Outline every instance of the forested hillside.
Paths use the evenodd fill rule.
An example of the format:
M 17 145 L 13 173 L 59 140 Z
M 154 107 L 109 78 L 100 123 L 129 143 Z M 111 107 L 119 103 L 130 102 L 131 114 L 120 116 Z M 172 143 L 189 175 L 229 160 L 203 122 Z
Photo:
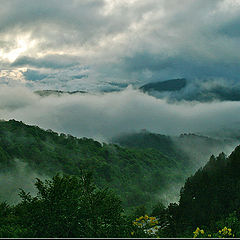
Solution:
M 230 153 L 236 146 L 239 141 L 235 137 L 229 138 L 216 138 L 198 135 L 196 134 L 182 134 L 179 136 L 170 136 L 148 132 L 147 130 L 143 130 L 138 133 L 127 134 L 123 134 L 119 136 L 112 139 L 112 142 L 119 144 L 122 146 L 135 149 L 149 149 L 149 148 L 158 150 L 163 153 L 167 156 L 172 157 L 180 161 L 184 161 L 189 169 L 191 169 L 193 173 L 200 167 L 205 165 L 209 158 L 212 154 L 217 155 L 222 152 Z
M 209 237 L 240 236 L 240 197 L 239 193 L 240 185 L 240 147 L 236 148 L 228 158 L 223 152 L 218 157 L 212 156 L 205 166 L 201 168 L 192 176 L 187 179 L 180 192 L 180 199 L 177 204 L 172 196 L 169 206 L 163 206 L 164 198 L 171 187 L 182 182 L 190 175 L 191 157 L 182 146 L 187 145 L 190 149 L 194 144 L 202 142 L 201 146 L 197 146 L 195 150 L 206 154 L 221 143 L 213 139 L 191 134 L 184 134 L 176 138 L 144 132 L 134 135 L 123 138 L 121 144 L 130 147 L 121 147 L 115 144 L 102 144 L 92 139 L 83 138 L 79 139 L 70 135 L 58 134 L 50 130 L 45 131 L 36 126 L 29 126 L 14 120 L 0 122 L 0 175 L 1 179 L 0 192 L 1 201 L 0 206 L 0 237 L 170 237 Z M 16 189 L 19 196 L 18 201 L 11 199 L 11 192 L 18 183 L 23 190 Z M 24 181 L 35 182 L 35 188 L 29 189 L 24 185 Z M 37 180 L 28 178 L 36 176 Z
M 132 207 L 144 204 L 152 204 L 161 198 L 162 194 L 167 192 L 169 188 L 178 183 L 183 181 L 189 175 L 185 159 L 179 160 L 173 156 L 167 156 L 157 149 L 136 149 L 121 147 L 115 144 L 102 144 L 92 139 L 83 138 L 79 139 L 69 135 L 61 134 L 60 135 L 50 130 L 45 131 L 36 126 L 29 126 L 14 120 L 0 122 L 0 156 L 1 172 L 3 176 L 12 172 L 17 172 L 20 163 L 24 163 L 28 172 L 32 171 L 44 176 L 52 176 L 59 172 L 77 176 L 81 170 L 88 170 L 93 172 L 95 183 L 100 187 L 111 187 L 121 198 L 125 207 Z M 24 179 L 25 170 L 20 173 Z M 1 198 L 7 199 L 6 195 Z
M 231 217 L 228 223 L 233 226 L 238 234 L 240 233 L 240 222 L 235 222 L 239 219 L 240 201 L 240 157 L 240 147 L 238 146 L 228 158 L 223 152 L 218 157 L 212 156 L 209 161 L 204 167 L 199 169 L 192 177 L 188 178 L 184 186 L 181 191 L 181 196 L 180 198 L 177 216 L 177 222 L 180 229 L 194 228 L 196 226 L 205 226 L 212 231 L 216 228 L 216 222 L 222 220 L 222 221 L 230 215 Z

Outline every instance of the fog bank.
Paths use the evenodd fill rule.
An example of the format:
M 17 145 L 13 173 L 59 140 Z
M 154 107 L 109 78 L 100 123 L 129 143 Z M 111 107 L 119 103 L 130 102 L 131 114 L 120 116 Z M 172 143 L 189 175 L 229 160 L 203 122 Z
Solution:
M 26 88 L 11 88 L 5 87 L 0 89 L 0 118 L 5 120 L 14 119 L 21 121 L 27 124 L 36 125 L 45 129 L 51 129 L 58 132 L 62 132 L 79 137 L 89 137 L 105 141 L 109 138 L 118 134 L 146 129 L 152 132 L 171 135 L 177 135 L 185 132 L 204 133 L 218 131 L 224 128 L 239 129 L 240 115 L 240 102 L 229 101 L 205 103 L 183 101 L 176 103 L 169 103 L 164 99 L 158 99 L 128 87 L 125 91 L 93 95 L 91 94 L 79 94 L 69 95 L 41 97 L 35 94 Z

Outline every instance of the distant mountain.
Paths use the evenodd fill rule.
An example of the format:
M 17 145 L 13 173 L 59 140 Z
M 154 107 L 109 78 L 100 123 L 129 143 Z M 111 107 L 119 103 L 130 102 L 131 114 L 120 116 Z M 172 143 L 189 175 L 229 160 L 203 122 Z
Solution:
M 111 140 L 112 142 L 120 145 L 125 147 L 138 148 L 142 149 L 143 148 L 151 148 L 159 150 L 163 153 L 167 155 L 173 155 L 175 151 L 174 143 L 171 137 L 165 135 L 152 133 L 145 130 L 142 130 L 142 131 L 138 133 L 134 133 L 124 134 L 117 137 L 112 138 Z
M 143 92 L 156 91 L 160 92 L 165 91 L 178 91 L 185 87 L 187 83 L 186 79 L 184 78 L 180 79 L 175 79 L 164 81 L 149 83 L 142 86 L 139 89 L 143 91 Z
M 231 82 L 229 85 L 219 83 L 219 85 L 209 80 L 195 81 L 188 81 L 184 78 L 180 79 L 174 79 L 165 81 L 148 83 L 144 85 L 139 88 L 140 90 L 153 96 L 157 98 L 166 98 L 170 101 L 180 101 L 182 100 L 189 101 L 210 102 L 215 100 L 222 101 L 240 101 L 240 84 Z
M 88 92 L 82 91 L 71 91 L 73 92 L 68 91 L 54 90 L 40 90 L 33 92 L 43 97 L 52 95 L 56 96 L 60 96 L 66 94 L 75 94 L 82 93 L 80 94 L 86 93 Z
M 202 136 L 195 134 L 182 134 L 179 136 L 169 136 L 158 134 L 152 133 L 145 130 L 141 132 L 137 133 L 130 134 L 126 134 L 113 138 L 111 141 L 125 147 L 139 149 L 156 149 L 160 151 L 165 155 L 169 157 L 173 157 L 179 161 L 185 162 L 188 166 L 188 168 L 194 171 L 205 164 L 210 156 L 213 154 L 218 154 L 222 152 L 222 151 L 227 152 L 232 151 L 235 146 L 240 143 L 234 138 L 217 138 Z
M 195 101 L 207 102 L 215 100 L 226 101 L 240 101 L 240 87 L 238 86 L 230 87 L 222 86 L 218 85 L 220 86 L 215 86 L 209 89 L 204 89 L 198 88 L 198 91 L 194 92 L 191 94 L 184 96 L 184 100 L 188 100 L 192 101 L 197 100 Z

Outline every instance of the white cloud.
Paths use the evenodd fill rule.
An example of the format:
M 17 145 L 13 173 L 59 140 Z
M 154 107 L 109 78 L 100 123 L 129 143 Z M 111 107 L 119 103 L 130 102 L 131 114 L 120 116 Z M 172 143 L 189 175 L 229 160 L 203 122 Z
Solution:
M 163 100 L 152 97 L 137 91 L 130 88 L 122 92 L 114 93 L 91 95 L 87 94 L 71 95 L 59 97 L 53 97 L 53 96 L 41 98 L 26 89 L 18 89 L 2 88 L 0 91 L 0 118 L 7 119 L 17 119 L 29 124 L 37 125 L 45 129 L 49 128 L 58 132 L 64 132 L 80 137 L 90 137 L 102 140 L 124 132 L 137 131 L 143 129 L 147 129 L 154 132 L 174 135 L 186 132 L 200 132 L 217 131 L 225 127 L 237 129 L 240 121 L 240 102 L 234 102 L 191 103 L 184 102 L 180 102 L 176 104 L 170 104 Z

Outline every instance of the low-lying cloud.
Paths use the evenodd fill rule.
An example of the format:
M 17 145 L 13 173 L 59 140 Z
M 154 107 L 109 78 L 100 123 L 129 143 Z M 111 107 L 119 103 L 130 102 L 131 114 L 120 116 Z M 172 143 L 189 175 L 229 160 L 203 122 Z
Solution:
M 137 131 L 144 129 L 158 133 L 176 135 L 186 132 L 204 133 L 212 131 L 218 131 L 224 128 L 238 129 L 240 120 L 240 102 L 213 102 L 209 103 L 189 102 L 182 101 L 177 103 L 169 103 L 164 99 L 158 99 L 128 87 L 125 91 L 93 95 L 91 94 L 80 94 L 69 95 L 41 97 L 35 94 L 26 88 L 0 88 L 0 118 L 5 120 L 12 119 L 20 120 L 27 124 L 36 125 L 45 129 L 51 129 L 58 132 L 62 132 L 79 137 L 89 137 L 105 141 L 111 137 L 123 133 Z

